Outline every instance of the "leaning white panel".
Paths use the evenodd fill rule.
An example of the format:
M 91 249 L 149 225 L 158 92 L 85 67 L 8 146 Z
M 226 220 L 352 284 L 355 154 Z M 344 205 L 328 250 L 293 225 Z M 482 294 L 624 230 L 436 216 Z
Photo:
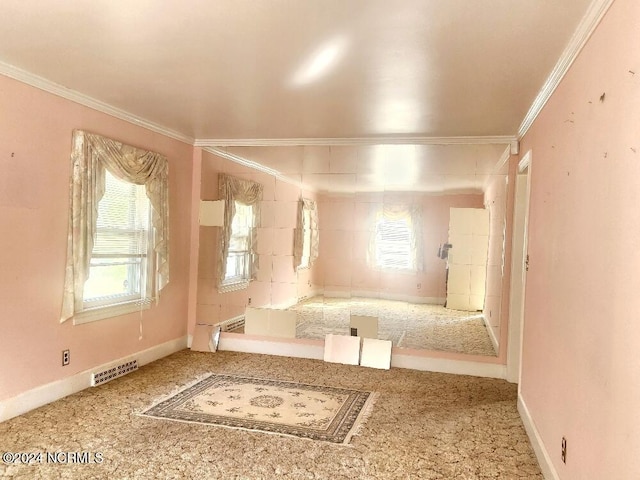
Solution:
M 365 338 L 378 339 L 378 317 L 371 316 L 355 315 L 350 315 L 350 329 L 356 329 L 356 336 Z
M 389 369 L 391 364 L 392 341 L 374 339 L 368 338 L 364 338 L 363 341 L 360 365 L 367 367 L 381 369 Z
M 352 365 L 358 365 L 360 358 L 360 337 L 341 335 L 327 334 L 325 338 L 324 361 L 334 363 L 338 363 Z
M 285 338 L 296 338 L 296 319 L 297 315 L 296 311 L 286 310 L 278 310 L 274 309 L 270 311 L 270 315 L 268 327 L 268 335 L 271 336 Z
M 247 307 L 245 311 L 245 333 L 251 335 L 269 335 L 269 311 L 266 309 Z

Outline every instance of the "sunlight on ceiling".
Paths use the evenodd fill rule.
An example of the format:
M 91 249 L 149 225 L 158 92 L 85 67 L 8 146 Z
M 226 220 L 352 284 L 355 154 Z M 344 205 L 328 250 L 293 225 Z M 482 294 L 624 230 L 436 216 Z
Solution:
M 329 41 L 324 44 L 309 57 L 298 69 L 294 75 L 291 83 L 295 86 L 300 87 L 316 81 L 330 73 L 331 70 L 335 68 L 345 53 L 348 42 L 344 36 L 338 36 Z

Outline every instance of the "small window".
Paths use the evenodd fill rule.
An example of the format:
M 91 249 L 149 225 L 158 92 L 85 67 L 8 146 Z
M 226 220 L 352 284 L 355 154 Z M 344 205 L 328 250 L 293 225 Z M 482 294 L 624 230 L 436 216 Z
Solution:
M 237 284 L 249 281 L 250 277 L 252 242 L 252 233 L 254 213 L 252 205 L 246 205 L 238 201 L 234 201 L 235 211 L 231 225 L 231 231 L 229 243 L 229 250 L 226 261 L 226 270 L 223 285 L 230 285 Z
M 302 234 L 302 254 L 300 264 L 298 268 L 309 268 L 311 263 L 311 241 L 312 231 L 310 226 L 311 224 L 311 210 L 304 207 L 303 212 L 303 224 L 304 226 Z
M 85 283 L 83 295 L 84 308 L 90 309 L 143 300 L 152 294 L 149 284 L 149 248 L 150 202 L 146 194 L 145 185 L 137 185 L 118 179 L 105 170 L 105 192 L 99 203 L 95 239 L 90 262 L 89 277 Z
M 412 240 L 412 228 L 410 218 L 389 219 L 381 215 L 376 222 L 375 231 L 375 252 L 376 266 L 380 268 L 391 269 L 413 269 L 415 255 L 413 255 L 411 246 Z

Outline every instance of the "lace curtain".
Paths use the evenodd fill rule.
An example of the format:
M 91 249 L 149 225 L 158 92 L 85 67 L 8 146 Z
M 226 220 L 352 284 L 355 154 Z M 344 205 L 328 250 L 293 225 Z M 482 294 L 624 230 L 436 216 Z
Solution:
M 294 264 L 297 269 L 301 266 L 303 256 L 305 231 L 310 230 L 310 242 L 309 267 L 313 265 L 318 256 L 319 248 L 318 214 L 316 202 L 305 198 L 301 198 L 298 204 L 298 208 L 297 227 L 295 231 L 294 242 Z M 305 211 L 309 213 L 309 221 L 306 220 Z
M 377 227 L 378 223 L 386 220 L 391 222 L 395 221 L 404 220 L 410 229 L 409 246 L 409 261 L 410 265 L 409 270 L 420 272 L 424 270 L 424 255 L 422 225 L 423 225 L 422 210 L 421 205 L 392 204 L 386 204 L 381 208 L 379 207 L 371 212 L 370 218 L 372 222 L 370 240 L 367 255 L 367 259 L 368 263 L 371 268 L 381 268 L 378 264 L 377 257 L 377 248 L 376 243 Z
M 232 231 L 231 227 L 236 210 L 235 205 L 236 201 L 243 204 L 252 206 L 253 221 L 250 231 L 250 247 L 249 280 L 255 279 L 258 267 L 257 242 L 257 229 L 260 224 L 260 204 L 263 194 L 263 186 L 259 183 L 223 174 L 219 175 L 219 189 L 221 197 L 225 202 L 224 223 L 219 240 L 219 250 L 221 254 L 218 259 L 218 289 L 222 291 L 224 281 L 226 277 L 227 259 L 229 255 L 229 249 Z
M 104 194 L 105 188 L 105 169 L 119 179 L 139 185 L 144 185 L 152 208 L 152 235 L 151 239 L 156 258 L 155 264 L 156 276 L 154 284 L 154 294 L 157 301 L 160 290 L 169 283 L 169 210 L 168 187 L 168 163 L 166 157 L 160 154 L 136 148 L 105 137 L 79 130 L 74 130 L 73 135 L 71 159 L 72 171 L 70 186 L 70 206 L 66 271 L 61 323 L 83 310 L 83 296 L 84 284 L 88 277 L 92 251 L 95 238 L 98 213 L 98 205 Z

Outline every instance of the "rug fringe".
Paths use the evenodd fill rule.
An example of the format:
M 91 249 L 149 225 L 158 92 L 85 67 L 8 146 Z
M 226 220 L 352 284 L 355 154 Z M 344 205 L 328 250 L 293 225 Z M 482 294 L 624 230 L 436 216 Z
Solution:
M 373 411 L 374 404 L 375 404 L 379 396 L 379 392 L 371 392 L 363 407 L 358 416 L 351 430 L 343 442 L 345 445 L 349 444 L 353 436 L 361 435 L 365 424 L 370 417 Z
M 132 413 L 136 415 L 143 415 L 147 411 L 154 407 L 184 390 L 189 388 L 200 382 L 214 374 L 213 372 L 206 372 L 197 376 L 196 378 L 185 385 L 177 385 L 168 393 L 154 399 L 151 404 L 146 406 L 142 407 L 142 410 L 134 410 Z

